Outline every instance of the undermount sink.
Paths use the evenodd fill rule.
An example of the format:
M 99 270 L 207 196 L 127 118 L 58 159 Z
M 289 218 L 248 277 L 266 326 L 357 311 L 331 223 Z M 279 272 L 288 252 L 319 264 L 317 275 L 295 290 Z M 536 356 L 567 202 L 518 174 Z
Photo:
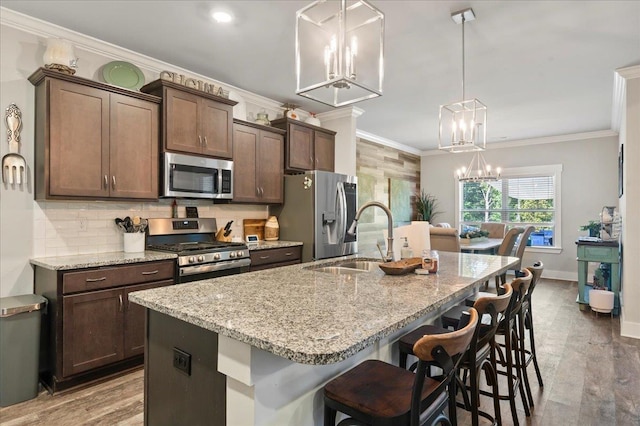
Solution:
M 342 275 L 363 273 L 378 270 L 379 262 L 358 260 L 349 260 L 330 265 L 306 268 L 318 272 L 331 273 L 337 275 Z

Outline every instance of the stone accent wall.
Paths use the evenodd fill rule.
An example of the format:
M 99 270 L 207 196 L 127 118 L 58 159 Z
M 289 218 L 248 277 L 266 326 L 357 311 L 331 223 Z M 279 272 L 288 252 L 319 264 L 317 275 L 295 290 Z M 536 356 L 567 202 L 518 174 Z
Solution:
M 356 148 L 356 173 L 358 177 L 358 205 L 360 206 L 369 201 L 378 201 L 390 207 L 394 214 L 394 226 L 407 223 L 411 220 L 415 220 L 414 195 L 418 193 L 420 188 L 420 178 L 421 158 L 416 155 L 378 144 L 358 137 Z M 377 255 L 376 242 L 384 243 L 383 230 L 387 230 L 387 217 L 383 210 L 378 208 L 371 208 L 363 213 L 358 226 L 358 248 L 360 253 Z

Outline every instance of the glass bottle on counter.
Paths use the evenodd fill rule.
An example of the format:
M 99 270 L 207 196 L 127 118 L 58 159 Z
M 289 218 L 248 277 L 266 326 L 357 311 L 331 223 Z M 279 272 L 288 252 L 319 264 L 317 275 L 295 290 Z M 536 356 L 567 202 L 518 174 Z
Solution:
M 422 257 L 422 269 L 426 270 L 430 273 L 437 273 L 439 268 L 439 255 L 438 251 L 432 250 L 423 250 Z

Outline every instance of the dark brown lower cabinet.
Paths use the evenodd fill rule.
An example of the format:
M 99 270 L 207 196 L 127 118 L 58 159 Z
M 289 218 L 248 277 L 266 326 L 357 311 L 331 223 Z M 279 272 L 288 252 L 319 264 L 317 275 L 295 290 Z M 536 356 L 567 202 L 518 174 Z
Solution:
M 128 301 L 128 293 L 174 284 L 174 260 L 127 265 L 65 271 L 53 271 L 36 266 L 36 293 L 43 295 L 49 300 L 48 311 L 43 322 L 41 349 L 41 379 L 53 392 L 124 371 L 143 364 L 145 333 L 145 308 Z
M 118 361 L 123 359 L 123 333 L 122 290 L 104 290 L 68 296 L 63 296 L 63 376 L 69 376 Z
M 286 247 L 269 249 L 253 250 L 250 251 L 251 262 L 250 271 L 255 271 L 296 264 L 301 263 L 302 251 L 302 246 L 295 246 L 291 247 Z

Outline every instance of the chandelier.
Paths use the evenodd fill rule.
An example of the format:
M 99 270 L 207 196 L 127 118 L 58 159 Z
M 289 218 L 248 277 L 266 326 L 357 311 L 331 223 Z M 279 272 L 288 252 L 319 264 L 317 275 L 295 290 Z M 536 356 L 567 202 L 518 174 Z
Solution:
M 477 151 L 473 155 L 472 159 L 468 167 L 462 167 L 456 171 L 459 182 L 479 182 L 496 181 L 501 175 L 501 168 L 499 167 L 493 170 L 491 166 L 487 164 L 481 152 Z
M 382 95 L 384 52 L 384 14 L 365 0 L 346 0 L 334 1 L 318 0 L 298 11 L 296 15 L 295 55 L 296 67 L 296 94 L 303 96 L 334 107 L 339 107 Z
M 468 8 L 451 14 L 452 20 L 462 26 L 462 101 L 440 106 L 439 119 L 439 149 L 454 152 L 480 151 L 486 149 L 486 135 L 487 107 L 477 99 L 465 99 L 465 61 L 464 48 L 465 44 L 464 27 L 466 21 L 471 21 L 475 19 L 475 15 L 472 9 Z

